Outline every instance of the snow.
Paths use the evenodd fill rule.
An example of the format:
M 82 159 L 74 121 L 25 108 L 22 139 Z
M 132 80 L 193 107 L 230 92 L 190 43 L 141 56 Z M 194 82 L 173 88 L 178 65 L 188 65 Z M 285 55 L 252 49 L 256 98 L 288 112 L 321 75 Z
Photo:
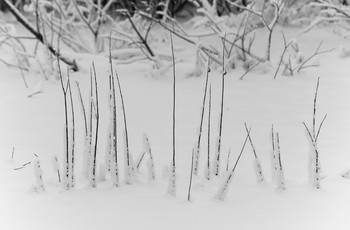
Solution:
M 265 182 L 257 185 L 253 163 L 254 156 L 247 147 L 237 167 L 225 200 L 214 199 L 217 192 L 227 176 L 222 166 L 221 176 L 206 180 L 204 170 L 207 162 L 206 117 L 204 119 L 199 176 L 193 178 L 190 203 L 187 198 L 192 148 L 197 136 L 196 128 L 199 122 L 198 112 L 201 107 L 205 77 L 184 78 L 194 58 L 194 47 L 189 46 L 174 55 L 184 59 L 177 67 L 177 80 L 176 175 L 176 198 L 166 195 L 170 173 L 149 183 L 149 167 L 141 167 L 132 185 L 121 183 L 119 187 L 114 187 L 104 161 L 109 122 L 108 83 L 108 58 L 91 55 L 76 55 L 83 71 L 70 74 L 72 79 L 80 83 L 83 99 L 87 103 L 89 92 L 89 70 L 91 61 L 95 62 L 99 88 L 100 124 L 97 163 L 100 167 L 99 180 L 96 188 L 90 188 L 83 174 L 84 126 L 82 114 L 76 112 L 76 187 L 68 191 L 63 190 L 57 179 L 57 171 L 53 171 L 52 158 L 57 155 L 59 160 L 63 159 L 62 128 L 64 121 L 63 97 L 59 80 L 45 81 L 42 86 L 42 93 L 27 97 L 28 91 L 23 84 L 20 71 L 1 65 L 0 92 L 0 141 L 0 227 L 7 230 L 32 229 L 68 230 L 75 229 L 227 229 L 274 229 L 347 230 L 350 226 L 348 215 L 350 181 L 341 175 L 350 167 L 350 148 L 348 144 L 350 124 L 350 99 L 349 56 L 344 54 L 350 47 L 348 40 L 342 40 L 326 29 L 315 29 L 298 37 L 299 48 L 306 57 L 310 56 L 323 38 L 323 48 L 341 47 L 337 50 L 318 56 L 320 65 L 314 68 L 308 68 L 293 76 L 288 77 L 279 75 L 273 81 L 274 67 L 283 48 L 282 36 L 277 32 L 273 35 L 271 72 L 265 73 L 252 71 L 242 81 L 238 78 L 246 71 L 240 67 L 225 75 L 225 100 L 221 154 L 221 164 L 226 163 L 226 154 L 231 147 L 230 166 L 236 160 L 246 133 L 244 122 L 248 123 L 254 133 L 254 145 L 259 151 L 259 158 L 265 177 Z M 171 70 L 159 79 L 149 78 L 149 64 L 144 61 L 131 64 L 116 66 L 121 82 L 127 115 L 130 152 L 135 159 L 143 149 L 142 134 L 146 133 L 151 141 L 156 175 L 162 175 L 162 169 L 172 160 L 172 89 Z M 321 189 L 313 189 L 308 182 L 309 143 L 302 122 L 311 123 L 312 119 L 314 91 L 319 75 L 320 83 L 317 105 L 319 122 L 324 114 L 329 114 L 317 143 L 324 176 Z M 271 124 L 279 134 L 283 168 L 286 190 L 277 190 L 272 178 L 271 161 Z M 221 73 L 213 69 L 210 74 L 212 89 L 212 119 L 218 120 L 221 96 Z M 32 188 L 37 183 L 30 164 L 19 170 L 13 170 L 32 160 L 34 152 L 39 156 L 45 192 L 36 193 Z M 118 111 L 118 162 L 123 162 L 123 123 L 120 105 Z M 38 74 L 31 73 L 26 76 L 31 88 L 43 80 Z M 258 39 L 252 50 L 265 50 L 266 39 Z M 287 40 L 298 33 L 296 28 L 284 28 Z M 212 147 L 219 127 L 212 122 Z M 125 171 L 120 170 L 121 181 L 125 181 Z M 17 150 L 12 161 L 11 156 L 13 146 Z M 80 103 L 78 96 L 74 95 L 75 104 Z M 175 45 L 184 45 L 176 38 Z M 259 32 L 257 36 L 266 35 L 265 31 Z M 216 149 L 212 148 L 211 157 Z

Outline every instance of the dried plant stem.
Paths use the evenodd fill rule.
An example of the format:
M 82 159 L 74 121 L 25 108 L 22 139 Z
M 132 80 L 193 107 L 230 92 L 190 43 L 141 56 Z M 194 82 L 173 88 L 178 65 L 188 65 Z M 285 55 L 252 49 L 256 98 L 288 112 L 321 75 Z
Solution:
M 169 182 L 168 193 L 173 196 L 175 197 L 176 195 L 176 80 L 175 63 L 175 59 L 173 42 L 173 38 L 171 32 L 170 35 L 171 43 L 171 47 L 173 70 L 173 95 L 172 116 L 172 147 L 173 151 L 172 158 L 172 169 Z
M 223 46 L 222 65 L 222 78 L 221 97 L 220 115 L 219 128 L 219 134 L 217 142 L 217 147 L 215 159 L 214 163 L 214 174 L 215 176 L 219 176 L 220 168 L 220 155 L 221 151 L 222 133 L 223 126 L 224 106 L 224 98 L 225 80 L 225 76 L 227 73 L 225 67 L 225 54 L 224 56 L 225 48 L 225 40 L 223 40 Z
M 64 86 L 62 73 L 58 57 L 57 59 L 58 67 L 58 71 L 60 78 L 61 86 L 63 94 L 64 102 L 65 125 L 65 137 L 64 135 L 65 141 L 65 148 L 64 167 L 64 189 L 69 190 L 70 188 L 70 182 L 69 184 L 70 176 L 70 170 L 69 151 L 69 135 L 68 116 L 68 108 L 67 95 L 67 91 L 69 86 L 68 82 L 66 86 Z
M 193 171 L 195 175 L 198 175 L 199 167 L 200 150 L 200 146 L 202 133 L 203 123 L 204 117 L 205 105 L 206 101 L 208 84 L 210 68 L 209 66 L 210 64 L 210 57 L 208 57 L 207 67 L 207 71 L 205 83 L 204 92 L 201 110 L 201 116 L 199 130 L 197 144 L 195 151 L 194 171 Z
M 284 44 L 284 48 L 281 56 L 280 59 L 278 66 L 274 75 L 274 79 L 276 79 L 278 73 L 281 65 L 283 61 L 284 56 L 289 47 L 292 43 L 292 41 L 291 41 L 287 44 L 285 36 L 282 30 L 282 35 Z
M 210 155 L 211 147 L 210 143 L 211 135 L 211 104 L 212 96 L 211 89 L 211 85 L 210 83 L 209 90 L 209 94 L 208 117 L 207 138 L 207 169 L 206 176 L 207 180 L 210 180 L 210 175 L 211 171 L 210 164 Z
M 192 155 L 191 168 L 190 179 L 188 191 L 188 199 L 186 200 L 190 201 L 191 199 L 191 194 L 192 182 L 193 176 L 194 160 L 194 151 L 192 148 Z
M 216 197 L 221 200 L 225 200 L 226 198 L 227 193 L 232 180 L 232 178 L 233 176 L 239 161 L 244 151 L 248 138 L 248 137 L 250 130 L 249 130 L 242 147 L 239 155 L 236 161 L 234 166 L 228 176 L 225 180 L 223 184 L 220 188 L 218 192 Z
M 67 68 L 68 81 L 68 85 L 69 93 L 71 108 L 71 117 L 72 121 L 71 134 L 71 172 L 70 184 L 70 187 L 73 188 L 75 187 L 75 176 L 74 172 L 75 156 L 75 117 L 73 100 L 71 88 L 69 73 L 69 71 Z

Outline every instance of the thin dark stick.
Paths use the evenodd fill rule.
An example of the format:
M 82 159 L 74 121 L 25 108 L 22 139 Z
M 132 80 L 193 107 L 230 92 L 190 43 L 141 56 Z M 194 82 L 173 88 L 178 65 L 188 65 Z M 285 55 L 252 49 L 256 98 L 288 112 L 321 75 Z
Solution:
M 117 183 L 119 183 L 119 177 L 118 160 L 118 156 L 117 151 L 118 153 L 117 147 L 118 149 L 117 140 L 117 117 L 116 112 L 117 108 L 116 101 L 116 97 L 114 77 L 113 69 L 112 54 L 112 45 L 111 41 L 112 31 L 110 32 L 109 47 L 109 61 L 110 65 L 112 90 L 113 108 L 113 136 L 112 134 L 113 140 L 113 145 L 115 160 L 116 173 Z M 118 84 L 119 86 L 119 81 Z
M 94 75 L 95 87 L 96 105 L 96 123 L 95 140 L 94 152 L 93 163 L 93 179 L 94 179 L 93 183 L 93 187 L 97 186 L 96 185 L 95 183 L 96 167 L 97 147 L 98 143 L 98 138 L 99 120 L 99 115 L 98 92 L 97 77 L 94 62 L 92 62 L 92 64 Z
M 143 152 L 143 153 L 137 164 L 136 168 L 139 169 L 140 166 L 143 160 L 146 153 L 147 152 Z
M 215 175 L 217 176 L 219 175 L 220 165 L 220 160 L 221 144 L 222 132 L 223 126 L 223 122 L 224 104 L 224 96 L 225 80 L 225 76 L 227 73 L 225 67 L 225 57 L 224 53 L 225 49 L 225 39 L 223 39 L 223 47 L 222 66 L 222 80 L 221 97 L 220 118 L 219 129 L 219 133 L 217 150 L 215 170 Z
M 112 89 L 113 97 L 112 95 L 113 103 L 113 141 L 113 146 L 115 158 L 115 162 L 116 172 L 117 183 L 119 183 L 119 178 L 118 159 L 118 153 L 117 155 L 118 150 L 117 133 L 117 117 L 116 113 L 117 107 L 116 103 L 115 90 L 115 85 L 114 78 L 113 76 L 111 77 L 112 83 Z
M 20 167 L 13 169 L 15 170 L 19 170 L 24 168 L 28 165 L 32 163 L 30 162 L 28 162 L 24 164 Z
M 334 48 L 327 50 L 323 51 L 319 51 L 320 48 L 323 42 L 324 41 L 321 41 L 318 46 L 314 53 L 301 64 L 298 69 L 297 72 L 299 72 L 303 69 L 314 66 L 314 65 L 305 66 L 306 63 L 308 62 L 314 57 L 320 54 L 326 53 L 331 51 L 335 49 Z
M 313 140 L 317 139 L 316 138 L 316 108 L 317 98 L 319 85 L 320 79 L 320 77 L 318 77 L 317 85 L 316 87 L 314 101 L 313 116 L 313 124 L 312 128 Z
M 315 140 L 317 143 L 318 137 L 319 135 L 324 122 L 327 117 L 327 113 L 322 120 L 318 129 L 318 130 Z
M 192 149 L 192 155 L 191 168 L 190 179 L 188 193 L 188 201 L 190 201 L 191 197 L 191 191 L 192 183 L 193 175 L 194 155 L 194 149 Z
M 255 148 L 251 139 L 251 135 L 250 137 L 249 132 L 250 129 L 248 130 L 246 123 L 244 123 L 246 131 L 248 135 L 249 141 L 251 145 L 254 155 L 255 158 L 257 159 L 258 158 L 256 152 Z
M 124 123 L 125 135 L 126 160 L 127 162 L 127 171 L 128 175 L 126 176 L 131 176 L 131 171 L 130 167 L 131 167 L 129 148 L 128 130 L 127 127 L 127 120 L 125 108 L 124 100 L 123 96 L 120 82 L 119 77 L 117 71 L 115 75 L 117 80 L 119 91 L 119 95 L 120 93 L 122 107 Z M 131 181 L 126 182 L 129 183 L 131 183 Z
M 176 81 L 175 62 L 174 47 L 173 42 L 173 38 L 171 33 L 170 32 L 171 44 L 171 49 L 173 69 L 173 102 L 172 121 L 172 128 L 173 148 L 173 159 L 172 157 L 173 175 L 171 176 L 175 177 L 176 171 Z M 173 188 L 176 188 L 176 185 L 175 178 L 173 178 Z
M 65 185 L 67 190 L 70 188 L 69 183 L 69 176 L 70 178 L 69 171 L 69 163 L 70 165 L 69 158 L 69 139 L 68 120 L 68 113 L 67 96 L 67 92 L 68 84 L 65 89 L 63 82 L 63 78 L 59 61 L 58 57 L 57 60 L 59 72 L 61 85 L 64 98 L 64 103 L 65 121 L 65 132 L 66 156 L 66 166 L 65 173 L 66 183 Z
M 88 130 L 87 119 L 85 108 L 83 101 L 81 92 L 80 87 L 78 82 L 76 80 L 76 84 L 78 91 L 80 100 L 83 112 L 84 122 L 85 132 L 85 136 L 89 135 L 88 134 Z
M 288 48 L 292 43 L 292 41 L 290 41 L 287 45 L 285 36 L 282 30 L 283 41 L 284 43 L 284 49 L 281 56 L 278 66 L 274 75 L 274 79 L 276 79 L 278 73 L 281 65 L 283 61 L 283 58 L 285 54 L 288 49 Z
M 210 148 L 211 126 L 211 102 L 212 98 L 211 91 L 211 85 L 210 83 L 209 90 L 209 97 L 208 114 L 208 127 L 207 144 L 207 171 L 208 169 L 207 176 L 208 181 L 210 178 Z
M 229 148 L 228 157 L 227 155 L 227 160 L 226 171 L 229 171 L 229 163 L 231 151 L 231 148 Z
M 210 62 L 210 57 L 208 57 L 207 68 L 207 73 L 205 83 L 204 93 L 203 98 L 201 112 L 201 117 L 199 129 L 197 144 L 197 146 L 195 154 L 195 159 L 194 174 L 197 175 L 198 175 L 198 169 L 200 153 L 200 147 L 202 132 L 204 116 L 205 105 L 207 94 L 208 82 L 209 76 L 209 72 L 211 71 L 209 66 Z
M 245 139 L 244 143 L 242 147 L 239 155 L 236 161 L 234 166 L 231 171 L 229 177 L 228 176 L 227 181 L 228 183 L 231 179 L 236 168 L 241 157 L 246 145 L 248 138 L 248 137 L 250 130 L 249 130 L 248 134 Z
M 69 94 L 70 98 L 71 108 L 72 126 L 72 133 L 71 142 L 72 140 L 71 149 L 72 147 L 71 152 L 71 187 L 75 187 L 75 178 L 74 174 L 75 148 L 75 117 L 73 100 L 72 95 L 71 86 L 70 82 L 69 69 L 67 69 L 68 83 Z
M 280 148 L 279 136 L 279 133 L 276 134 L 276 135 L 278 152 L 279 153 L 278 155 L 278 159 L 279 169 L 282 173 L 283 171 L 281 159 Z
M 246 70 L 244 74 L 240 77 L 240 81 L 241 80 L 251 71 L 263 61 L 261 60 L 260 60 Z

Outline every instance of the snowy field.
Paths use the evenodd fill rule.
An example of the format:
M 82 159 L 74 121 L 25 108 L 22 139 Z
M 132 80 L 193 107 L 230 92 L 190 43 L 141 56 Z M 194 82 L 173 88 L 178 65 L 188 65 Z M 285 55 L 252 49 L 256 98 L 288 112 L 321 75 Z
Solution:
M 64 114 L 63 99 L 60 82 L 56 80 L 43 81 L 39 73 L 29 73 L 25 76 L 30 86 L 29 90 L 25 88 L 19 71 L 0 64 L 0 152 L 0 229 L 11 230 L 134 229 L 248 229 L 290 230 L 303 229 L 312 230 L 349 229 L 350 181 L 340 176 L 350 167 L 349 131 L 350 127 L 350 57 L 346 57 L 344 50 L 350 50 L 349 39 L 343 40 L 333 34 L 331 28 L 316 29 L 298 38 L 300 48 L 307 58 L 313 53 L 322 39 L 322 50 L 336 48 L 330 52 L 317 56 L 319 66 L 305 69 L 294 76 L 283 76 L 279 73 L 275 81 L 273 77 L 283 46 L 279 26 L 273 36 L 272 66 L 259 66 L 239 81 L 244 71 L 240 66 L 226 75 L 221 166 L 221 176 L 208 181 L 204 178 L 206 149 L 207 118 L 205 114 L 199 173 L 199 177 L 193 177 L 192 201 L 187 203 L 187 196 L 191 164 L 191 152 L 195 143 L 206 76 L 188 78 L 184 77 L 193 67 L 193 56 L 194 48 L 175 39 L 175 56 L 185 59 L 176 65 L 177 89 L 176 107 L 177 173 L 178 185 L 176 198 L 167 195 L 168 179 L 164 168 L 170 165 L 172 154 L 172 86 L 171 69 L 159 79 L 151 77 L 149 64 L 142 62 L 116 66 L 123 89 L 130 137 L 130 150 L 135 161 L 143 151 L 142 140 L 143 132 L 148 134 L 154 156 L 157 180 L 149 183 L 146 165 L 141 165 L 134 185 L 127 185 L 122 182 L 118 188 L 113 187 L 108 173 L 106 180 L 98 173 L 97 188 L 88 187 L 88 181 L 81 175 L 84 129 L 83 117 L 77 108 L 77 153 L 76 166 L 77 184 L 75 189 L 66 192 L 58 182 L 57 175 L 53 168 L 52 157 L 57 154 L 61 165 L 63 154 L 63 136 Z M 70 54 L 75 56 L 81 68 L 79 72 L 71 73 L 71 80 L 79 82 L 85 101 L 89 93 L 89 70 L 92 60 L 96 65 L 100 103 L 100 135 L 98 145 L 98 165 L 104 164 L 108 121 L 108 81 L 109 67 L 108 58 L 101 56 Z M 318 141 L 322 171 L 321 190 L 314 189 L 308 183 L 308 161 L 310 146 L 302 121 L 311 127 L 314 95 L 318 77 L 320 77 L 317 106 L 317 126 L 321 121 L 324 115 L 328 114 Z M 246 136 L 244 121 L 251 129 L 251 137 L 262 164 L 265 182 L 257 184 L 253 163 L 254 155 L 248 142 L 236 170 L 225 202 L 214 198 L 225 178 L 228 152 L 231 148 L 229 171 L 233 167 Z M 276 183 L 272 180 L 271 159 L 271 124 L 279 135 L 286 190 L 276 190 Z M 209 77 L 212 87 L 212 147 L 211 158 L 214 157 L 215 139 L 218 134 L 218 124 L 220 108 L 221 73 L 218 69 L 211 72 Z M 35 180 L 32 163 L 21 170 L 13 170 L 34 159 L 34 154 L 39 155 L 46 192 L 35 192 Z M 266 33 L 259 31 L 254 49 L 264 49 Z M 293 38 L 300 28 L 282 28 L 288 39 Z M 121 110 L 118 106 L 118 127 L 123 127 Z M 78 108 L 78 94 L 74 87 L 73 96 Z M 42 92 L 31 97 L 26 96 L 40 88 Z M 123 152 L 123 145 L 120 139 L 119 152 Z M 6 58 L 6 53 L 0 53 L 0 58 Z M 12 160 L 11 156 L 13 146 L 15 150 Z M 122 181 L 124 177 L 120 169 Z

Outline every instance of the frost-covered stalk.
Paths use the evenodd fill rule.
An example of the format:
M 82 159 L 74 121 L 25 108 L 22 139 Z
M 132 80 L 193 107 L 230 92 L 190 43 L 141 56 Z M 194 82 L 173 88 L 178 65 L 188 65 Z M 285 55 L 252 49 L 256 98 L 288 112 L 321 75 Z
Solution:
M 96 109 L 96 122 L 95 133 L 94 148 L 92 154 L 92 166 L 90 182 L 89 182 L 91 187 L 96 187 L 96 164 L 98 140 L 99 119 L 99 109 L 98 98 L 98 94 L 97 77 L 94 63 L 92 63 L 92 67 L 94 76 L 95 90 Z M 91 73 L 91 77 L 92 79 L 92 75 Z
M 272 124 L 271 135 L 272 150 L 271 155 L 271 164 L 272 176 L 272 180 L 274 180 L 276 176 L 277 171 L 277 167 L 276 150 L 275 145 L 274 128 Z
M 133 162 L 132 162 L 130 153 L 129 148 L 129 141 L 127 125 L 127 120 L 125 106 L 122 91 L 120 82 L 118 74 L 116 73 L 115 75 L 116 77 L 119 90 L 119 92 L 121 100 L 123 114 L 124 126 L 124 151 L 125 167 L 124 165 L 125 171 L 125 183 L 128 184 L 132 184 L 133 182 L 133 173 L 134 175 L 133 168 Z
M 111 167 L 112 167 L 111 163 L 112 159 L 112 149 L 113 123 L 114 119 L 113 118 L 114 112 L 112 94 L 112 85 L 111 74 L 109 77 L 109 89 L 108 96 L 109 114 L 109 122 L 107 134 L 107 138 L 105 154 L 105 164 L 107 168 L 107 171 L 111 171 Z
M 264 180 L 264 178 L 261 165 L 254 146 L 250 134 L 249 136 L 249 131 L 247 127 L 246 123 L 244 124 L 245 126 L 246 132 L 248 133 L 249 141 L 251 145 L 254 155 L 254 167 L 257 180 L 258 183 L 262 183 Z
M 67 69 L 68 81 L 68 85 L 69 93 L 71 108 L 71 127 L 70 134 L 71 132 L 70 139 L 70 143 L 69 145 L 71 149 L 70 148 L 71 159 L 70 157 L 71 162 L 70 173 L 70 187 L 73 188 L 75 187 L 75 175 L 74 171 L 75 157 L 75 117 L 73 100 L 71 86 L 69 76 L 69 72 Z
M 170 32 L 171 43 L 171 47 L 173 70 L 173 96 L 172 117 L 172 150 L 173 148 L 172 159 L 171 172 L 169 180 L 168 193 L 173 196 L 175 197 L 176 195 L 176 135 L 175 137 L 176 131 L 176 81 L 175 64 L 175 60 L 173 42 L 172 34 Z
M 68 82 L 65 88 L 63 81 L 63 78 L 59 61 L 57 58 L 58 66 L 58 71 L 60 78 L 61 86 L 63 94 L 64 100 L 64 110 L 65 118 L 64 137 L 64 154 L 63 152 L 64 158 L 63 156 L 64 162 L 63 163 L 64 168 L 64 172 L 63 183 L 64 189 L 69 190 L 70 188 L 70 167 L 69 140 L 68 116 L 67 94 L 69 85 L 68 86 Z
M 207 94 L 208 83 L 210 68 L 209 66 L 210 62 L 210 57 L 208 57 L 207 68 L 207 72 L 206 76 L 204 92 L 202 105 L 201 110 L 201 116 L 199 128 L 198 132 L 198 136 L 197 145 L 195 149 L 195 156 L 194 171 L 193 171 L 195 175 L 198 175 L 199 167 L 200 148 L 201 139 L 202 133 L 203 124 L 205 107 L 206 100 Z
M 36 185 L 37 191 L 45 191 L 45 188 L 43 182 L 43 176 L 42 170 L 40 166 L 40 163 L 39 158 L 35 153 L 35 158 L 33 166 L 34 166 L 34 173 L 36 180 Z
M 239 155 L 232 170 L 231 171 L 228 175 L 224 182 L 219 189 L 219 190 L 217 193 L 216 198 L 220 200 L 225 200 L 227 195 L 228 190 L 232 181 L 232 180 L 234 173 L 235 170 L 241 157 L 248 139 L 249 134 L 250 130 L 249 129 L 248 134 L 246 137 L 243 145 Z
M 225 39 L 223 39 L 223 43 L 222 64 L 222 79 L 221 98 L 221 107 L 219 125 L 219 133 L 217 141 L 216 156 L 215 154 L 214 165 L 214 175 L 219 176 L 220 170 L 220 155 L 221 151 L 222 133 L 223 125 L 224 105 L 224 98 L 225 80 L 225 76 L 227 73 L 225 67 Z
M 90 68 L 90 90 L 89 109 L 89 130 L 87 144 L 87 149 L 86 147 L 88 159 L 88 168 L 87 173 L 88 171 L 88 177 L 89 181 L 91 180 L 92 176 L 93 166 L 92 155 L 93 137 L 93 124 L 94 110 L 93 112 L 94 106 L 93 87 L 92 75 L 92 71 Z
M 194 149 L 192 149 L 192 156 L 191 165 L 190 178 L 188 192 L 188 199 L 186 200 L 190 201 L 191 199 L 191 195 L 192 181 L 193 177 L 194 161 Z
M 208 119 L 207 142 L 207 163 L 205 175 L 207 180 L 210 180 L 211 169 L 210 168 L 210 144 L 211 134 L 210 136 L 211 128 L 211 98 L 212 100 L 211 91 L 211 85 L 210 83 L 209 90 L 209 97 L 208 114 Z
M 276 142 L 277 146 L 276 157 L 278 165 L 277 164 L 276 179 L 277 185 L 277 189 L 281 190 L 285 190 L 286 189 L 284 179 L 284 175 L 281 158 L 280 144 L 279 137 L 279 133 L 276 133 Z
M 231 149 L 230 147 L 228 154 L 226 162 L 226 172 L 230 171 L 229 170 L 229 165 L 230 159 Z
M 52 159 L 53 169 L 56 174 L 57 171 L 58 180 L 60 184 L 61 182 L 61 177 L 59 167 L 58 157 L 55 155 Z
M 109 59 L 111 75 L 110 76 L 111 81 L 112 105 L 113 114 L 112 115 L 112 129 L 111 142 L 112 140 L 111 147 L 111 151 L 113 163 L 111 169 L 111 173 L 113 181 L 114 186 L 119 186 L 119 174 L 118 159 L 117 148 L 118 150 L 117 141 L 117 115 L 116 110 L 117 112 L 116 97 L 115 86 L 113 70 L 113 66 L 111 52 L 111 38 L 110 36 L 109 45 Z
M 154 164 L 153 154 L 152 153 L 150 144 L 149 139 L 146 133 L 144 133 L 143 138 L 144 150 L 146 154 L 147 152 L 150 158 L 150 164 L 149 169 L 151 170 L 150 173 L 151 171 L 151 176 L 152 180 L 155 180 L 156 178 Z
M 314 140 L 310 131 L 304 122 L 303 123 L 307 132 L 307 134 L 309 137 L 310 146 L 309 165 L 309 176 L 310 184 L 317 189 L 320 189 L 320 176 L 319 157 L 319 152 L 317 146 L 317 142 Z
M 316 132 L 316 116 L 317 98 L 320 79 L 319 77 L 317 83 L 317 84 L 315 92 L 314 102 L 312 126 L 312 131 L 308 128 L 305 122 L 303 122 L 303 124 L 307 132 L 308 137 L 310 144 L 310 148 L 311 148 L 310 152 L 309 163 L 309 178 L 311 185 L 317 189 L 320 189 L 320 169 L 319 152 L 317 142 L 322 126 L 327 116 L 328 115 L 325 115 L 319 126 L 318 130 Z
M 84 126 L 85 130 L 84 135 L 84 141 L 83 160 L 83 174 L 85 178 L 88 178 L 89 162 L 89 133 L 88 128 L 87 117 L 85 108 L 79 84 L 77 81 L 76 84 L 78 91 L 82 112 L 84 119 Z

